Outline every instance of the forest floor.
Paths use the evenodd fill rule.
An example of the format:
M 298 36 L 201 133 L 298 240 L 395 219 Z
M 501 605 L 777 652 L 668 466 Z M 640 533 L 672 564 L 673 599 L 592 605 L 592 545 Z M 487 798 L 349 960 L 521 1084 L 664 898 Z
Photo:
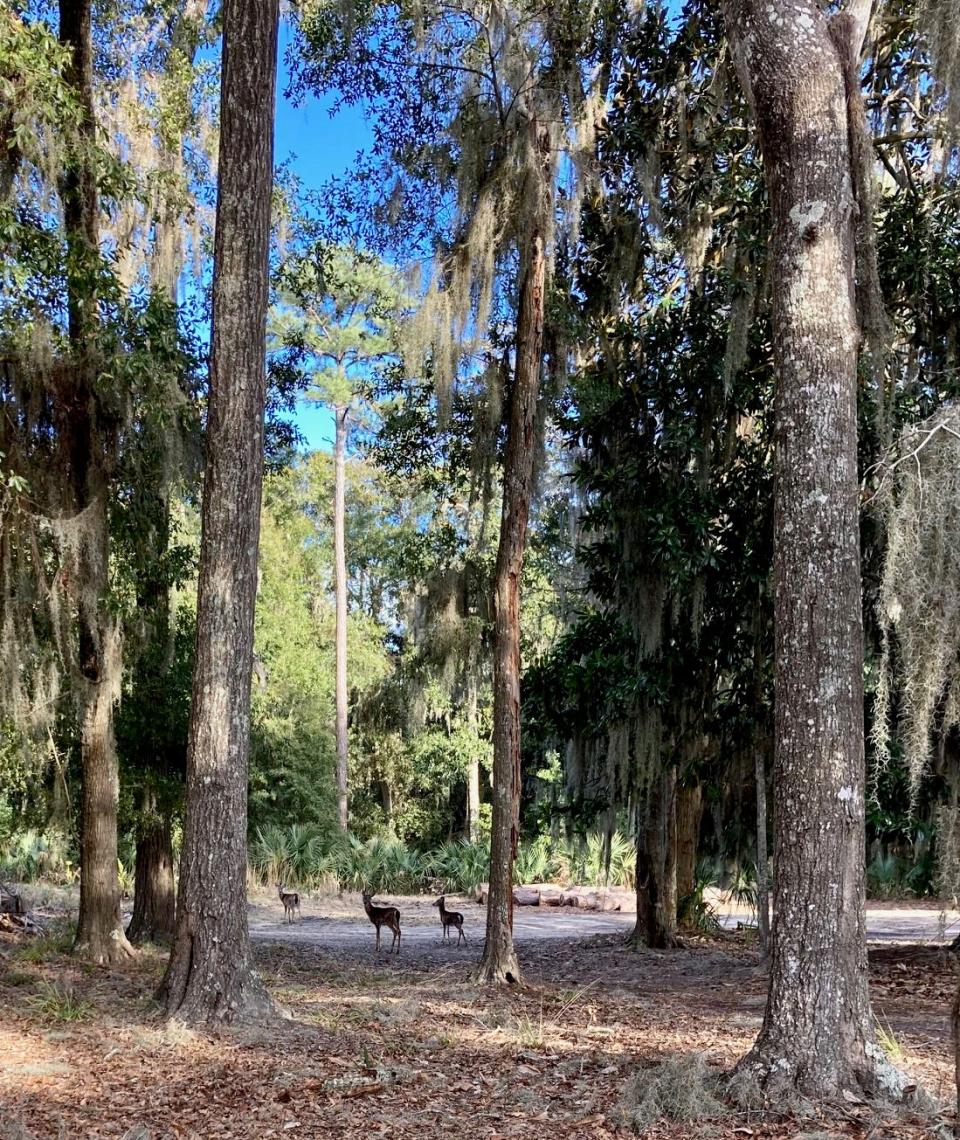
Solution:
M 469 1136 L 473 1138 L 625 1138 L 634 1134 L 624 1115 L 626 1090 L 636 1074 L 646 1089 L 669 1057 L 703 1055 L 708 1074 L 721 1074 L 749 1049 L 762 1020 L 766 979 L 750 932 L 689 937 L 686 949 L 664 953 L 627 948 L 622 935 L 629 916 L 518 912 L 518 946 L 527 984 L 521 992 L 480 989 L 469 980 L 483 941 L 483 910 L 465 899 L 450 901 L 466 914 L 467 947 L 441 946 L 438 918 L 428 899 L 402 901 L 405 947 L 399 956 L 373 952 L 374 928 L 362 924 L 359 898 L 304 900 L 304 923 L 288 928 L 276 919 L 278 904 L 264 896 L 252 900 L 251 925 L 259 968 L 291 1020 L 278 1026 L 208 1035 L 161 1023 L 151 996 L 163 972 L 164 954 L 149 948 L 123 969 L 93 968 L 72 960 L 55 941 L 0 935 L 0 1139 L 122 1137 L 130 1140 L 189 1138 Z M 940 945 L 886 942 L 871 945 L 871 992 L 884 1045 L 896 1061 L 941 1104 L 953 1097 L 949 1013 L 957 978 Z M 702 1120 L 653 1124 L 640 1134 L 658 1140 L 844 1136 L 875 1140 L 942 1136 L 948 1118 L 889 1111 L 880 1115 L 851 1098 L 822 1116 L 733 1112 Z M 876 910 L 906 914 L 923 928 L 937 928 L 935 908 L 897 905 Z

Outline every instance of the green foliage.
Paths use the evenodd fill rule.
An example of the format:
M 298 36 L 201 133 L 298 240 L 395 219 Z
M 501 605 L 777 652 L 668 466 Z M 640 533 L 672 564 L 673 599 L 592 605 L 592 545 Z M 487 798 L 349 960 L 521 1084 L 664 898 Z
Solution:
M 334 885 L 341 890 L 366 890 L 416 893 L 424 889 L 430 875 L 430 859 L 396 840 L 375 837 L 365 842 L 355 836 L 321 831 L 314 827 L 294 825 L 288 828 L 272 827 L 258 831 L 251 845 L 250 856 L 251 868 L 263 881 L 284 882 L 290 885 L 315 888 Z
M 0 135 L 4 147 L 0 157 L 0 208 L 7 206 L 6 198 L 13 186 L 19 164 L 25 164 L 25 182 L 30 183 L 30 174 L 36 174 L 51 186 L 61 174 L 64 153 L 79 146 L 78 130 L 82 116 L 78 102 L 65 76 L 69 63 L 69 49 L 61 45 L 45 22 L 22 20 L 6 12 L 0 26 Z M 23 284 L 14 263 L 5 266 L 13 275 L 5 283 L 19 289 Z
M 74 842 L 57 833 L 41 833 L 34 829 L 15 831 L 0 847 L 0 877 L 18 882 L 32 882 L 43 880 L 54 883 L 71 885 L 76 883 L 79 875 L 78 854 Z
M 489 877 L 489 843 L 472 843 L 462 838 L 443 845 L 432 852 L 430 858 L 431 875 L 440 892 L 474 894 L 477 889 Z
M 589 834 L 584 841 L 571 841 L 562 848 L 568 866 L 568 876 L 573 882 L 634 888 L 635 880 L 635 869 L 636 853 L 634 843 L 618 831 L 614 831 L 607 842 L 603 834 L 596 832 Z
M 311 466 L 305 465 L 275 476 L 267 483 L 261 532 L 260 584 L 256 619 L 255 648 L 258 658 L 252 708 L 250 825 L 255 828 L 292 819 L 322 825 L 330 824 L 334 813 L 333 683 L 334 679 L 333 637 L 334 615 L 329 589 L 332 549 L 318 540 L 306 509 L 315 494 Z M 348 657 L 353 690 L 361 692 L 381 678 L 387 668 L 381 626 L 365 614 L 353 613 L 348 624 Z
M 519 884 L 550 881 L 559 871 L 559 861 L 554 859 L 549 844 L 549 840 L 545 837 L 538 838 L 519 845 L 513 870 L 514 882 Z
M 0 714 L 0 848 L 24 829 L 40 823 L 47 812 L 46 793 L 43 779 L 50 757 L 49 743 L 37 739 L 34 735 L 19 728 Z
M 937 866 L 932 847 L 927 846 L 919 857 L 913 854 L 909 856 L 899 855 L 892 851 L 884 852 L 878 851 L 866 866 L 866 886 L 868 897 L 883 899 L 923 897 L 933 894 L 936 880 Z
M 258 828 L 249 845 L 249 859 L 252 870 L 263 882 L 271 884 L 283 883 L 292 886 L 317 886 L 332 869 L 328 859 L 334 839 L 334 832 L 310 823 L 283 827 L 273 824 Z
M 449 841 L 435 848 L 419 850 L 395 838 L 376 836 L 366 840 L 315 825 L 272 826 L 259 828 L 250 841 L 249 855 L 251 872 L 264 884 L 281 882 L 302 888 L 388 891 L 394 893 L 419 893 L 434 890 L 471 895 L 489 877 L 489 842 L 473 843 L 463 839 Z M 612 838 L 610 875 L 606 876 L 603 836 L 593 834 L 585 841 L 552 845 L 545 837 L 521 844 L 513 875 L 516 883 L 557 880 L 587 885 L 633 887 L 633 847 L 616 832 Z
M 758 903 L 756 872 L 756 866 L 751 861 L 742 861 L 737 864 L 727 890 L 732 901 L 739 906 L 748 907 L 756 911 Z
M 877 1042 L 888 1060 L 894 1065 L 902 1066 L 906 1060 L 904 1049 L 888 1021 L 878 1016 L 875 1023 L 875 1031 Z
M 415 893 L 422 890 L 430 875 L 430 856 L 421 853 L 396 840 L 374 837 L 364 843 L 352 835 L 336 846 L 331 853 L 332 866 L 342 887 L 351 890 L 393 891 L 399 893 Z
M 76 933 L 75 923 L 62 921 L 49 925 L 43 934 L 20 947 L 16 952 L 17 961 L 29 963 L 42 963 L 47 961 L 53 956 L 69 953 L 72 949 Z
M 715 909 L 706 898 L 706 892 L 717 885 L 717 878 L 711 862 L 705 859 L 697 860 L 694 876 L 694 888 L 690 894 L 678 900 L 678 920 L 681 925 L 687 925 L 708 934 L 716 933 L 720 928 L 720 921 Z
M 335 407 L 350 408 L 370 370 L 396 350 L 396 326 L 405 301 L 399 274 L 394 269 L 367 253 L 308 237 L 300 249 L 286 258 L 275 276 L 279 300 L 271 311 L 269 329 L 271 350 L 285 353 L 301 363 L 306 375 L 308 397 Z

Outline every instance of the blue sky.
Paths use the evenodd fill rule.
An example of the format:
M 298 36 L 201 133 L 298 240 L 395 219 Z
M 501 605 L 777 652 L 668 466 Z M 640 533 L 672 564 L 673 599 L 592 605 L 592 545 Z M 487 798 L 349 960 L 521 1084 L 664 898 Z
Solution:
M 346 108 L 333 117 L 330 113 L 332 99 L 323 101 L 306 97 L 300 105 L 295 105 L 284 95 L 290 79 L 286 53 L 293 34 L 290 24 L 283 22 L 280 31 L 280 52 L 277 94 L 275 160 L 277 165 L 288 161 L 300 178 L 305 189 L 317 189 L 331 177 L 345 172 L 351 165 L 358 151 L 364 148 L 371 139 L 371 133 L 360 111 L 355 108 Z M 304 437 L 306 449 L 331 448 L 333 436 L 333 417 L 327 409 L 315 403 L 302 400 L 297 413 L 297 426 Z

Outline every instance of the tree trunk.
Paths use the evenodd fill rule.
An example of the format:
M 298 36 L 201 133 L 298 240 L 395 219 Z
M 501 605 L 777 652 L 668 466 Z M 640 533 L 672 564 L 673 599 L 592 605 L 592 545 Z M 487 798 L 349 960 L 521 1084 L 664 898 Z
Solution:
M 693 894 L 696 884 L 696 864 L 702 808 L 702 789 L 699 783 L 684 785 L 677 788 L 676 809 L 677 860 L 676 869 L 676 891 L 679 901 Z
M 107 449 L 111 428 L 98 405 L 96 386 L 98 371 L 96 355 L 97 312 L 95 284 L 99 256 L 98 193 L 92 155 L 84 150 L 65 172 L 61 188 L 69 258 L 68 289 L 68 325 L 72 362 L 60 388 L 57 413 L 69 488 L 66 498 L 81 540 L 62 544 L 74 586 L 78 623 L 77 687 L 81 703 L 82 796 L 79 915 L 75 949 L 97 963 L 117 961 L 133 953 L 122 928 L 117 856 L 118 770 L 114 736 L 113 710 L 119 683 L 120 633 L 104 604 L 108 589 L 109 545 Z M 92 147 L 95 137 L 91 0 L 60 0 L 60 39 L 71 55 L 67 73 L 82 109 L 81 133 Z
M 512 875 L 519 834 L 520 766 L 520 587 L 529 512 L 533 489 L 537 413 L 542 362 L 547 264 L 546 242 L 553 202 L 553 181 L 550 172 L 549 133 L 533 120 L 530 127 L 545 169 L 530 176 L 540 178 L 538 207 L 523 249 L 518 309 L 514 384 L 511 398 L 503 478 L 503 507 L 494 581 L 493 728 L 493 800 L 491 842 L 490 883 L 484 951 L 478 971 L 479 981 L 520 983 L 520 971 L 513 941 L 513 910 Z
M 638 828 L 636 877 L 637 921 L 629 941 L 636 943 L 642 942 L 654 950 L 680 946 L 677 934 L 676 766 L 668 764 L 651 777 L 646 809 L 646 817 Z
M 765 728 L 766 716 L 763 679 L 764 655 L 762 642 L 763 622 L 762 603 L 763 587 L 759 586 L 755 607 L 754 630 L 754 672 L 753 683 L 755 784 L 756 788 L 756 876 L 758 933 L 761 955 L 765 960 L 770 955 L 770 924 L 768 866 L 768 820 L 766 774 L 766 758 L 768 734 Z
M 135 869 L 134 910 L 126 933 L 131 942 L 169 943 L 173 939 L 175 928 L 175 905 L 172 838 L 170 817 L 166 814 L 158 815 L 154 799 L 150 799 L 142 808 L 141 824 L 137 836 Z
M 276 1010 L 251 965 L 245 889 L 250 700 L 263 460 L 266 318 L 278 13 L 278 0 L 226 0 L 223 6 L 223 50 L 219 176 L 214 266 L 211 372 L 202 519 L 196 653 L 188 744 L 186 813 L 175 943 L 159 996 L 168 1016 L 194 1023 L 261 1020 Z
M 899 1094 L 903 1083 L 876 1046 L 867 987 L 864 886 L 864 822 L 863 657 L 858 516 L 856 376 L 859 335 L 854 294 L 854 212 L 848 99 L 842 53 L 858 59 L 861 40 L 847 16 L 831 27 L 815 0 L 773 7 L 764 0 L 727 0 L 725 7 L 734 58 L 755 110 L 772 212 L 771 253 L 777 424 L 774 538 L 775 616 L 775 913 L 769 994 L 764 1023 L 754 1049 L 740 1065 L 772 1090 L 793 1091 L 818 1099 L 855 1088 Z
M 767 837 L 768 819 L 767 806 L 765 752 L 759 744 L 755 749 L 756 812 L 757 837 L 756 842 L 756 883 L 759 945 L 762 957 L 767 958 L 770 952 L 770 922 L 768 872 L 768 850 Z
M 335 462 L 334 524 L 336 629 L 335 634 L 335 729 L 338 818 L 341 829 L 346 831 L 348 827 L 348 702 L 347 679 L 347 592 L 345 542 L 345 456 L 347 408 L 338 405 L 335 409 L 336 428 L 334 457 Z
M 954 1058 L 954 1079 L 956 1114 L 956 1119 L 954 1129 L 954 1136 L 960 1136 L 960 970 L 955 956 L 954 963 L 957 974 L 957 986 L 951 1012 L 951 1030 Z M 957 940 L 955 939 L 950 951 L 956 956 L 957 950 Z

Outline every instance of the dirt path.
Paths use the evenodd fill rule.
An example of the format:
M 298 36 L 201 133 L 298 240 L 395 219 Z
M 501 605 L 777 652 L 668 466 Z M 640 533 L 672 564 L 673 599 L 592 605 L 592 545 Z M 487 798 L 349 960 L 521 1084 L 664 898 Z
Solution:
M 359 896 L 302 901 L 302 921 L 285 924 L 278 904 L 267 898 L 257 898 L 250 906 L 250 933 L 255 940 L 343 948 L 354 946 L 361 950 L 372 949 L 375 933 L 363 913 Z M 935 905 L 892 906 L 881 903 L 867 907 L 868 940 L 879 943 L 922 943 L 935 946 L 951 941 L 960 928 L 960 913 L 940 911 Z M 565 908 L 516 908 L 514 920 L 515 939 L 521 945 L 542 940 L 564 939 L 577 940 L 596 935 L 630 931 L 636 921 L 633 913 L 594 913 Z M 429 899 L 410 897 L 393 899 L 402 911 L 402 946 L 411 949 L 441 948 L 440 924 Z M 457 952 L 468 959 L 479 954 L 484 938 L 485 910 L 469 899 L 448 899 L 448 906 L 465 914 L 464 931 L 468 943 Z M 717 907 L 722 925 L 730 930 L 750 921 L 750 912 L 722 906 Z M 390 934 L 385 931 L 385 946 L 389 946 Z
M 375 938 L 374 929 L 365 916 L 357 919 L 311 913 L 305 904 L 302 921 L 288 924 L 259 906 L 250 907 L 250 934 L 254 939 L 322 945 L 346 946 L 356 944 L 368 948 Z M 635 916 L 619 914 L 595 914 L 556 908 L 529 908 L 516 911 L 514 925 L 515 940 L 520 944 L 534 940 L 563 938 L 576 939 L 623 930 L 628 932 L 635 924 Z M 402 943 L 404 947 L 441 945 L 441 928 L 435 912 L 422 914 L 426 907 L 408 899 L 402 907 Z M 482 946 L 485 929 L 485 912 L 474 904 L 472 911 L 464 909 L 466 946 L 461 945 L 461 952 Z M 391 935 L 384 927 L 384 945 L 389 946 Z M 450 942 L 457 942 L 455 932 Z

